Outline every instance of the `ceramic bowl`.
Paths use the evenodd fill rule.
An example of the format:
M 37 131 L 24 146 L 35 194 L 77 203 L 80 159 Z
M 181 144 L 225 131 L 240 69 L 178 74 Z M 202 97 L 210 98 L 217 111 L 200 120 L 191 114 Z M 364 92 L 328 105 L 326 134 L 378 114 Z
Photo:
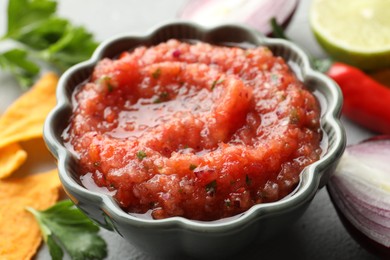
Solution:
M 205 28 L 188 22 L 175 22 L 162 25 L 143 35 L 124 35 L 107 40 L 100 45 L 90 59 L 74 66 L 65 72 L 59 81 L 57 93 L 58 103 L 45 122 L 44 137 L 48 147 L 58 160 L 59 175 L 66 193 L 83 212 L 102 227 L 115 231 L 135 246 L 147 252 L 161 256 L 172 256 L 183 255 L 195 257 L 221 257 L 237 253 L 254 241 L 265 241 L 300 217 L 308 206 L 319 189 L 325 185 L 331 172 L 334 168 L 344 150 L 346 141 L 345 134 L 339 119 L 342 102 L 341 92 L 334 82 L 322 74 L 313 70 L 306 54 L 298 47 L 292 43 L 281 39 L 270 39 L 249 28 L 239 25 L 222 25 L 211 28 Z M 76 159 L 64 145 L 61 135 L 68 123 L 72 112 L 71 100 L 74 89 L 88 78 L 97 62 L 105 57 L 114 57 L 122 52 L 141 45 L 154 45 L 172 38 L 198 40 L 215 44 L 238 44 L 265 45 L 276 55 L 285 59 L 295 73 L 317 97 L 321 106 L 321 126 L 324 134 L 323 147 L 324 152 L 320 159 L 303 170 L 300 176 L 300 183 L 293 193 L 280 201 L 256 205 L 240 215 L 230 218 L 214 221 L 196 221 L 178 217 L 156 220 L 141 218 L 124 212 L 111 196 L 86 189 L 81 183 L 78 177 Z

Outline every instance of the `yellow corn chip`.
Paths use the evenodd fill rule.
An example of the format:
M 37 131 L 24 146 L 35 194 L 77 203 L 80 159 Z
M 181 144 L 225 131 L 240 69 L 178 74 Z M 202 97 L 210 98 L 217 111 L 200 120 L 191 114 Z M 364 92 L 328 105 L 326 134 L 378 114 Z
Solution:
M 0 258 L 9 260 L 30 259 L 34 256 L 41 242 L 41 237 L 40 230 L 32 214 L 26 211 L 24 207 L 34 205 L 34 201 L 32 199 L 20 197 L 22 198 L 12 198 L 7 200 L 5 199 L 0 200 L 1 205 L 0 208 L 0 221 L 7 223 L 8 227 L 13 227 L 13 229 L 3 227 L 0 232 L 2 236 L 0 239 Z
M 0 148 L 10 144 L 28 140 L 33 138 L 42 137 L 42 130 L 45 119 L 50 110 L 55 106 L 56 100 L 55 92 L 58 81 L 57 75 L 53 73 L 47 73 L 27 92 L 15 101 L 5 112 L 0 119 Z
M 46 173 L 38 174 L 22 178 L 11 178 L 4 180 L 0 180 L 0 259 L 14 260 L 27 259 L 31 259 L 35 254 L 41 242 L 42 238 L 39 227 L 32 214 L 25 209 L 27 207 L 32 207 L 39 210 L 45 209 L 53 205 L 57 200 L 59 196 L 59 187 L 61 186 L 56 169 Z
M 0 180 L 0 199 L 4 199 L 17 196 L 28 197 L 40 200 L 46 198 L 41 198 L 42 193 L 49 193 L 54 192 L 51 190 L 56 190 L 56 195 L 54 200 L 56 200 L 58 195 L 57 192 L 61 185 L 58 175 L 57 169 L 55 169 L 45 173 L 31 175 L 26 177 L 18 178 L 11 178 Z
M 21 166 L 26 159 L 27 158 L 27 154 L 16 142 L 15 144 L 11 144 L 2 148 L 0 148 L 0 179 L 7 177 L 13 172 Z

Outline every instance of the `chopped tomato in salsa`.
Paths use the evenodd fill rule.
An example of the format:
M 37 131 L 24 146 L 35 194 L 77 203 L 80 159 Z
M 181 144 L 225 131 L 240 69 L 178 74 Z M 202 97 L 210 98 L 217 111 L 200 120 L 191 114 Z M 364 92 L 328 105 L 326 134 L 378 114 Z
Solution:
M 255 204 L 276 201 L 291 193 L 298 183 L 300 173 L 304 167 L 319 159 L 321 152 L 320 108 L 316 97 L 304 87 L 282 58 L 274 56 L 267 47 L 246 48 L 218 46 L 200 42 L 192 43 L 170 40 L 152 47 L 142 46 L 122 54 L 116 59 L 105 58 L 97 64 L 89 81 L 78 88 L 74 95 L 74 113 L 65 134 L 67 145 L 77 154 L 81 175 L 90 175 L 97 186 L 106 188 L 113 193 L 120 206 L 129 213 L 150 213 L 153 218 L 158 219 L 176 216 L 199 220 L 214 220 L 235 215 L 248 209 Z

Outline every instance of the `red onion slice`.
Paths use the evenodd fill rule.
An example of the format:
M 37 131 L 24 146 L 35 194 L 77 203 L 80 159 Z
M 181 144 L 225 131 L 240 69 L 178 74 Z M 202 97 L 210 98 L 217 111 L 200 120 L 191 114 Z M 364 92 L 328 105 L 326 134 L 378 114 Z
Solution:
M 333 203 L 338 212 L 341 219 L 346 228 L 355 239 L 369 250 L 383 257 L 390 257 L 390 136 L 382 136 L 379 138 L 370 139 L 359 144 L 347 147 L 335 172 L 330 179 L 327 187 Z
M 297 7 L 299 0 L 190 0 L 179 13 L 178 17 L 182 19 L 193 21 L 205 26 L 213 26 L 222 23 L 241 23 L 246 24 L 258 30 L 266 35 L 270 35 L 273 32 L 269 21 L 274 17 L 279 25 L 286 27 L 291 19 Z

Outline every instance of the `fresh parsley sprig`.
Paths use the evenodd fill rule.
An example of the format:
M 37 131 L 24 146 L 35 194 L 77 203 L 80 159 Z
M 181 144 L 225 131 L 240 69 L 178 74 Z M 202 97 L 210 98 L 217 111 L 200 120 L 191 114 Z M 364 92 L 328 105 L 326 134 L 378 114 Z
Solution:
M 43 237 L 49 248 L 50 254 L 53 260 L 59 260 L 63 258 L 63 249 L 65 249 L 73 260 L 94 259 L 104 259 L 107 255 L 107 246 L 105 242 L 98 234 L 99 228 L 79 210 L 74 205 L 70 200 L 64 200 L 59 202 L 47 210 L 41 211 L 28 207 L 27 210 L 33 214 L 39 224 Z
M 0 54 L 0 68 L 8 70 L 17 80 L 20 86 L 25 87 L 31 86 L 33 83 L 33 78 L 40 72 L 40 67 L 28 58 L 28 54 L 26 50 L 20 49 L 13 49 Z
M 69 21 L 56 15 L 57 3 L 55 0 L 9 0 L 8 4 L 7 15 L 8 20 L 7 31 L 5 35 L 1 37 L 1 40 L 9 40 L 14 42 L 18 45 L 16 48 L 0 53 L 0 68 L 9 71 L 17 80 L 22 87 L 26 87 L 31 86 L 36 76 L 39 74 L 42 63 L 60 72 L 62 72 L 71 66 L 90 57 L 98 44 L 94 39 L 92 34 L 83 27 L 74 25 Z

